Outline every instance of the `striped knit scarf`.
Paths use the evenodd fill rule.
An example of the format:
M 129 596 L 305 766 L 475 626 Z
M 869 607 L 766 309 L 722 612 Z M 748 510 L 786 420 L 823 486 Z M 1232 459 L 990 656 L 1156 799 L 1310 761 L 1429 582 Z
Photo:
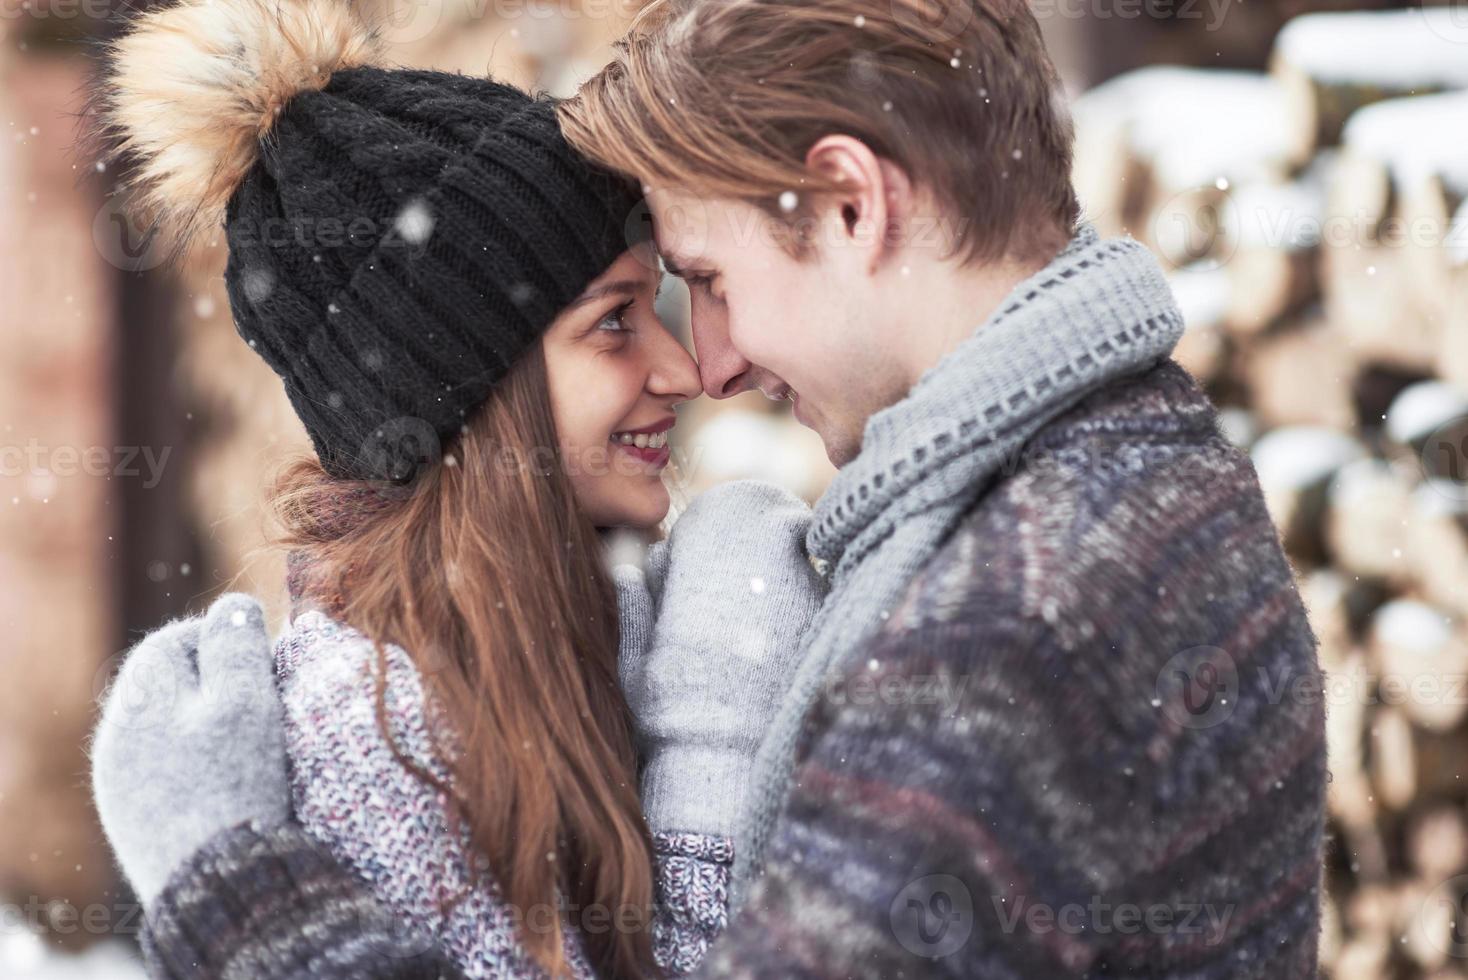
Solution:
M 905 399 L 869 418 L 859 456 L 842 470 L 818 503 L 806 543 L 814 564 L 831 579 L 832 591 L 803 642 L 794 682 L 757 756 L 750 791 L 736 838 L 734 904 L 741 905 L 760 866 L 765 845 L 787 798 L 802 722 L 823 690 L 829 672 L 854 654 L 877 630 L 909 584 L 1004 467 L 1036 432 L 1086 395 L 1113 380 L 1145 370 L 1169 355 L 1184 330 L 1182 317 L 1154 257 L 1132 239 L 1101 241 L 1089 226 L 1082 226 L 1065 249 L 1038 273 L 1018 285 L 973 335 L 923 376 Z

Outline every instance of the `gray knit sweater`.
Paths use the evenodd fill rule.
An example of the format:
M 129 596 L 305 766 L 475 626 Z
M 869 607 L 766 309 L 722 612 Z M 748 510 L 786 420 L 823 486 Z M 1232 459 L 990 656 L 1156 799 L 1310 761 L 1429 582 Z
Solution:
M 1249 461 L 1219 434 L 1211 405 L 1167 356 L 1181 324 L 1155 265 L 1135 242 L 1100 242 L 1085 230 L 1049 268 L 1019 287 L 972 339 L 926 376 L 907 400 L 870 420 L 862 453 L 823 498 L 807 543 L 834 583 L 786 713 L 761 752 L 761 797 L 746 820 L 745 907 L 703 963 L 700 977 L 1117 977 L 1302 979 L 1315 976 L 1325 777 L 1323 719 L 1313 638 Z M 320 966 L 337 951 L 392 947 L 387 921 L 319 855 L 255 837 L 224 867 L 211 852 L 183 872 L 158 906 L 155 946 L 228 964 L 273 948 L 316 951 L 317 976 L 421 977 L 425 961 L 392 955 L 356 959 L 349 973 Z M 224 907 L 245 921 L 216 938 L 208 924 Z M 275 872 L 285 859 L 301 864 L 307 887 Z

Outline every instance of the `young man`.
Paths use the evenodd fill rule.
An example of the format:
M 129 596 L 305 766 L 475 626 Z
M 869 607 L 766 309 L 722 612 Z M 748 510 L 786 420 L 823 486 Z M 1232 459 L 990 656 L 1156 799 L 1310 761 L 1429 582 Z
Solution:
M 1249 462 L 1220 435 L 1210 403 L 1169 357 L 1183 323 L 1154 260 L 1135 241 L 1101 241 L 1082 224 L 1069 180 L 1070 134 L 1035 20 L 1021 0 L 678 0 L 657 4 L 612 65 L 563 110 L 563 126 L 582 152 L 644 182 L 663 255 L 692 288 L 694 335 L 706 392 L 720 398 L 753 388 L 790 400 L 842 470 L 818 506 L 806 544 L 831 593 L 798 652 L 796 682 L 757 759 L 752 798 L 735 844 L 737 917 L 702 966 L 706 976 L 1203 977 L 1307 978 L 1316 975 L 1326 758 L 1314 641 Z M 335 870 L 286 841 L 311 884 L 343 909 L 363 907 Z M 329 905 L 297 899 L 283 905 L 296 944 Z M 268 916 L 230 934 L 232 963 L 272 930 Z M 232 888 L 233 869 L 215 861 L 182 891 Z M 374 976 L 424 975 L 421 961 L 381 959 Z M 169 936 L 200 931 L 175 907 Z M 380 920 L 356 910 L 348 923 L 366 933 Z M 277 859 L 268 839 L 251 859 Z
M 1168 357 L 1183 324 L 1154 260 L 1134 241 L 1101 242 L 1079 219 L 1070 180 L 1071 132 L 1037 25 L 1023 0 L 743 0 L 658 2 L 613 63 L 562 110 L 563 129 L 585 155 L 644 183 L 662 255 L 691 285 L 693 331 L 706 393 L 721 398 L 753 387 L 793 401 L 796 418 L 819 433 L 840 472 L 818 505 L 807 546 L 828 573 L 832 591 L 802 648 L 797 682 L 756 763 L 754 796 L 736 844 L 735 899 L 747 905 L 709 965 L 725 974 L 1037 976 L 1082 975 L 1314 977 L 1326 769 L 1314 640 L 1249 463 L 1219 435 L 1210 403 Z M 1283 696 L 1270 677 L 1298 685 Z

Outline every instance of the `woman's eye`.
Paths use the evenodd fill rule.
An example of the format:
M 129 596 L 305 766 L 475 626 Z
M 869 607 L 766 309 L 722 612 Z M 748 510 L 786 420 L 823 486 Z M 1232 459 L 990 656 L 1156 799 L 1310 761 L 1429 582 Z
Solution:
M 632 328 L 626 323 L 626 316 L 631 304 L 629 303 L 619 307 L 607 314 L 597 325 L 597 330 L 614 333 L 623 332 L 630 332 Z

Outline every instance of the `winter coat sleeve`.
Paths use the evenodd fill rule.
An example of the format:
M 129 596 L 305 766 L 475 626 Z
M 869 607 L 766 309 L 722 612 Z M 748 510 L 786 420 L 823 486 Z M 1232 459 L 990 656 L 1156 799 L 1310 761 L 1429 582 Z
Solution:
M 279 980 L 454 980 L 460 976 L 432 945 L 404 931 L 374 896 L 296 824 L 268 827 L 246 824 L 217 835 L 172 875 L 165 889 L 149 909 L 141 941 L 150 978 L 176 980 L 240 976 Z
M 157 980 L 195 980 L 242 975 L 266 980 L 458 980 L 463 976 L 431 940 L 405 929 L 368 888 L 297 824 L 264 828 L 246 824 L 217 836 L 177 871 L 150 910 L 141 940 L 149 975 Z M 731 847 L 727 840 L 692 834 L 660 834 L 655 837 L 658 911 L 653 923 L 656 958 L 669 977 L 681 976 L 694 969 L 726 923 Z

